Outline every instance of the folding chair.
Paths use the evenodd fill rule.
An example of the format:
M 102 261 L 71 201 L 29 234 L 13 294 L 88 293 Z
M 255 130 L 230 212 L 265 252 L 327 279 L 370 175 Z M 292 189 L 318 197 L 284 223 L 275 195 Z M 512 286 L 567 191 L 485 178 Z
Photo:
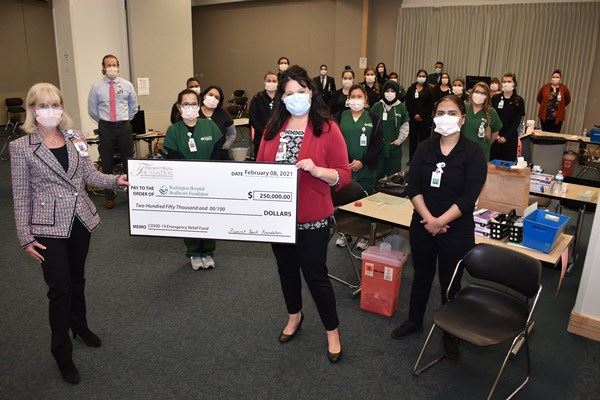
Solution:
M 336 209 L 333 216 L 333 228 L 330 236 L 330 240 L 337 233 L 347 237 L 369 240 L 373 237 L 377 240 L 382 238 L 390 234 L 392 230 L 391 226 L 383 224 L 376 224 L 370 220 L 359 216 L 338 210 L 337 207 L 348 204 L 368 196 L 360 184 L 355 181 L 352 181 L 338 191 L 332 190 L 332 196 L 333 204 Z M 359 283 L 353 284 L 329 273 L 330 278 L 345 285 L 351 289 L 353 297 L 360 293 L 360 281 L 361 273 L 359 268 L 356 264 L 356 260 L 361 260 L 360 256 L 354 252 L 358 243 L 357 239 L 352 246 L 348 239 L 346 247 L 348 250 L 353 270 Z
M 512 343 L 509 348 L 487 398 L 491 399 L 506 365 L 514 349 L 523 341 L 525 346 L 527 369 L 527 376 L 506 399 L 510 399 L 525 386 L 530 376 L 529 328 L 533 324 L 532 315 L 542 289 L 540 282 L 541 270 L 541 262 L 531 257 L 506 248 L 481 243 L 467 253 L 457 265 L 447 291 L 447 297 L 459 270 L 464 267 L 470 275 L 477 279 L 498 284 L 510 289 L 516 293 L 483 284 L 473 283 L 462 289 L 433 315 L 434 323 L 421 350 L 413 369 L 414 375 L 419 375 L 427 369 L 442 360 L 444 356 L 439 357 L 422 368 L 418 367 L 436 326 L 448 333 L 476 346 L 483 347 L 498 344 L 512 338 Z

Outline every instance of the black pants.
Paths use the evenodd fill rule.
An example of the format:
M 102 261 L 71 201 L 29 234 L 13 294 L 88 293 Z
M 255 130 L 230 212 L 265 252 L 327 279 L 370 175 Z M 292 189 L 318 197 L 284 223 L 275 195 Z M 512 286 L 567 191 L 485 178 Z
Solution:
M 411 159 L 415 152 L 419 143 L 430 137 L 431 133 L 432 121 L 429 117 L 422 120 L 424 121 L 419 121 L 409 120 L 409 159 Z
M 562 126 L 563 122 L 556 123 L 556 121 L 552 119 L 547 119 L 545 120 L 540 120 L 542 129 L 542 131 L 558 133 L 560 133 Z
M 326 330 L 334 330 L 339 324 L 337 313 L 335 296 L 326 265 L 327 247 L 330 231 L 328 226 L 323 228 L 312 230 L 297 230 L 297 241 L 296 245 L 282 244 L 271 244 L 276 259 L 284 298 L 288 313 L 293 314 L 300 312 L 302 308 L 301 281 L 300 274 L 301 270 L 315 303 L 323 324 Z
M 490 153 L 490 160 L 499 159 L 497 160 L 513 161 L 517 161 L 517 156 L 518 138 L 516 137 L 513 139 L 508 139 L 505 143 L 501 143 L 494 141 L 491 146 Z
M 85 281 L 84 274 L 84 268 L 90 241 L 90 233 L 80 221 L 75 217 L 70 237 L 62 239 L 55 238 L 35 237 L 38 242 L 46 246 L 46 250 L 38 250 L 45 259 L 41 265 L 45 282 L 48 287 L 47 296 L 49 300 L 49 316 L 51 331 L 51 351 L 58 362 L 70 360 L 72 356 L 72 345 L 69 335 L 69 328 L 78 333 L 87 327 L 86 308 L 84 290 Z
M 410 229 L 410 243 L 413 261 L 414 273 L 410 298 L 409 320 L 422 326 L 424 316 L 436 270 L 436 263 L 438 267 L 438 276 L 440 284 L 442 304 L 447 303 L 446 292 L 456 266 L 466 253 L 475 246 L 473 228 L 467 231 L 459 229 L 452 232 L 452 226 L 447 233 L 433 236 L 419 223 L 412 223 Z M 462 268 L 454 281 L 450 295 L 451 299 L 460 289 L 460 284 L 462 273 Z
M 111 122 L 100 120 L 98 124 L 99 141 L 99 152 L 102 168 L 102 172 L 106 174 L 113 174 L 115 148 L 118 152 L 123 160 L 123 165 L 126 171 L 127 165 L 126 160 L 132 157 L 132 128 L 129 121 Z M 114 198 L 115 193 L 112 189 L 106 191 L 107 198 Z

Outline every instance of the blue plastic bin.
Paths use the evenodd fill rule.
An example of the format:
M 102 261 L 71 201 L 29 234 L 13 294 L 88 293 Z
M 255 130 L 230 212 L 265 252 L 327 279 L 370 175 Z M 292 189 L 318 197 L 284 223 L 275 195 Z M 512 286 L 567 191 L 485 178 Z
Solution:
M 544 210 L 539 209 L 527 215 L 524 219 L 523 234 L 523 239 L 522 244 L 527 247 L 546 253 L 550 253 L 556 241 L 565 228 L 570 218 L 561 214 L 554 213 Z
M 600 142 L 600 128 L 593 128 L 589 130 L 590 141 L 596 143 Z

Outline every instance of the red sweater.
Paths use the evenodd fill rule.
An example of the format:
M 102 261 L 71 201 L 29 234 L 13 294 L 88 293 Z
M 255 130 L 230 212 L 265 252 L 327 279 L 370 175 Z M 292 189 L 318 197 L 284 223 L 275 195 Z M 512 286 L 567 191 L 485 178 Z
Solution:
M 351 174 L 349 167 L 348 154 L 346 144 L 338 125 L 333 121 L 326 122 L 322 133 L 319 137 L 313 135 L 312 123 L 308 121 L 298 156 L 298 160 L 307 159 L 312 159 L 316 166 L 335 169 L 339 175 L 339 181 L 336 190 L 350 182 Z M 326 182 L 312 176 L 307 172 L 299 170 L 299 179 L 298 208 L 297 223 L 303 223 L 325 219 L 333 214 L 333 206 L 330 187 Z M 279 144 L 279 134 L 273 140 L 266 140 L 263 135 L 256 161 L 274 162 Z M 287 126 L 286 122 L 280 131 L 284 131 Z
M 561 95 L 561 101 L 557 103 L 557 114 L 555 120 L 556 124 L 557 123 L 564 121 L 566 112 L 566 107 L 571 101 L 570 93 L 567 86 L 560 83 L 558 89 Z M 549 97 L 551 89 L 551 84 L 546 82 L 540 89 L 537 97 L 537 101 L 540 105 L 538 116 L 542 121 L 546 119 L 547 106 L 549 101 Z

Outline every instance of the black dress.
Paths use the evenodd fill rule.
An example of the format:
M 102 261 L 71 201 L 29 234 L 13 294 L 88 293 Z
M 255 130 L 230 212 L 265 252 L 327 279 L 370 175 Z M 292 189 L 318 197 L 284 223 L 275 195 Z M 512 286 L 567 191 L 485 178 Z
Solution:
M 408 89 L 406 95 L 405 104 L 410 117 L 409 124 L 409 156 L 411 159 L 415 152 L 419 143 L 428 138 L 431 134 L 432 122 L 432 115 L 434 103 L 433 92 L 432 87 L 425 83 L 421 91 L 416 96 L 417 90 L 416 83 L 413 83 Z M 422 121 L 418 121 L 414 118 L 418 114 L 422 119 Z

